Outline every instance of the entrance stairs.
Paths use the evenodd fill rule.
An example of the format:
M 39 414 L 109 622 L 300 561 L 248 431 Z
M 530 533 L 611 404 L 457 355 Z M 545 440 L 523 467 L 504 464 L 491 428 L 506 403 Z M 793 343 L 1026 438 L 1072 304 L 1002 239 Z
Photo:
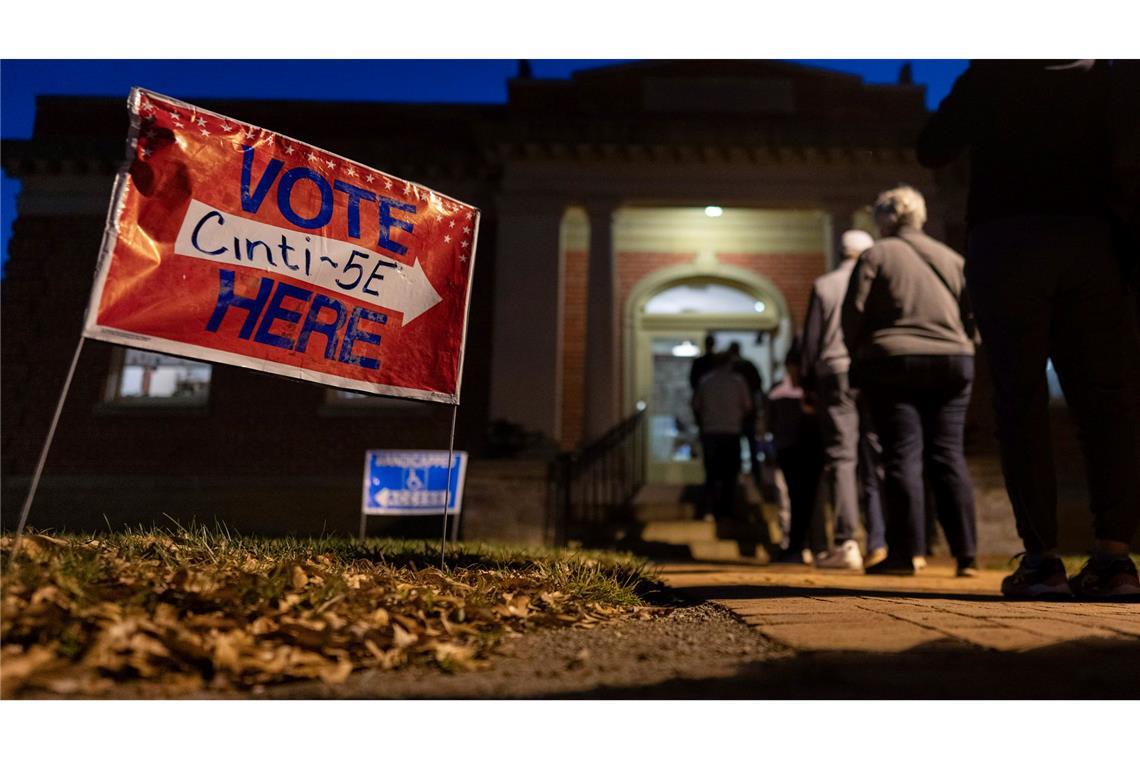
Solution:
M 682 560 L 687 559 L 709 562 L 767 563 L 771 554 L 777 551 L 781 535 L 778 513 L 773 506 L 765 504 L 749 478 L 742 477 L 738 488 L 736 513 L 732 519 L 709 522 L 695 519 L 697 500 L 701 498 L 701 486 L 647 484 L 641 489 L 633 504 L 634 521 L 623 530 L 618 542 L 618 547 L 654 559 Z

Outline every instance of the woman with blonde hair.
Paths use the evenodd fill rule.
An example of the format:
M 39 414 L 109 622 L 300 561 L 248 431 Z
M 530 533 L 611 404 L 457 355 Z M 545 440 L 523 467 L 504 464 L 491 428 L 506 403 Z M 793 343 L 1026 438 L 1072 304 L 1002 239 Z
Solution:
M 932 486 L 937 516 L 957 562 L 958 576 L 976 575 L 976 524 L 973 491 L 963 452 L 964 424 L 973 381 L 975 330 L 965 287 L 962 256 L 922 232 L 927 212 L 923 196 L 914 188 L 903 185 L 881 193 L 874 205 L 874 216 L 882 238 L 861 255 L 851 278 L 842 311 L 842 331 L 851 356 L 853 381 L 864 391 L 882 447 L 888 559 L 865 570 L 870 574 L 915 574 L 915 558 L 926 555 L 925 480 Z

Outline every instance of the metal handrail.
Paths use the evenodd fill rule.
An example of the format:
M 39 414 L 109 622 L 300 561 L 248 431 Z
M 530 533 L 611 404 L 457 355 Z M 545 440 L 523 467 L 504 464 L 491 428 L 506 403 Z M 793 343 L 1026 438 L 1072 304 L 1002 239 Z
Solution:
M 588 541 L 606 526 L 621 521 L 629 516 L 633 500 L 644 483 L 645 461 L 644 410 L 638 410 L 594 440 L 574 451 L 557 455 L 550 468 L 547 519 L 547 539 L 556 546 L 564 546 L 570 541 Z

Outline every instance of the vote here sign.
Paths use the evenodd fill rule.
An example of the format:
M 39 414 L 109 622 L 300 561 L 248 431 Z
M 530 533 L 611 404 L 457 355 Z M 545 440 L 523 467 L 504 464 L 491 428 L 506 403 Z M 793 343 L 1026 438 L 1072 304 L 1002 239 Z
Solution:
M 123 345 L 245 367 L 345 389 L 447 403 L 458 403 L 479 211 L 468 204 L 293 139 L 135 87 L 130 96 L 129 160 L 117 179 L 85 326 L 85 335 Z

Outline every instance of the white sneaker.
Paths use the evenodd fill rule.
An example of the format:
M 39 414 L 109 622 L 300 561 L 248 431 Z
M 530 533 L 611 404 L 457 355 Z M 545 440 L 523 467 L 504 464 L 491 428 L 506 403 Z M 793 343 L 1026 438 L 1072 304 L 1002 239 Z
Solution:
M 844 569 L 859 570 L 863 569 L 863 560 L 857 543 L 853 540 L 847 540 L 842 545 L 827 552 L 822 552 L 816 555 L 814 561 L 815 567 L 822 569 Z

